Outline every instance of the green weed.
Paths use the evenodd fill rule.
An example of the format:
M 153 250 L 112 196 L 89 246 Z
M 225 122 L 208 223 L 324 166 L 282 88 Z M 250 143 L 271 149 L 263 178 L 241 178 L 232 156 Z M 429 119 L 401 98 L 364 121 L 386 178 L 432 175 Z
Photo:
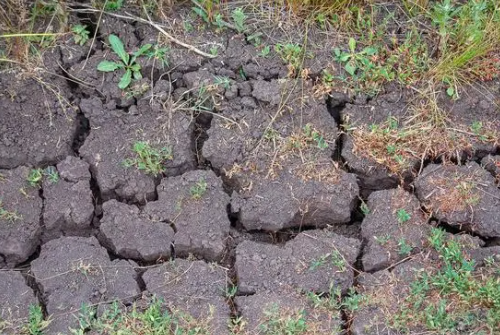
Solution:
M 89 39 L 89 35 L 90 33 L 88 29 L 87 31 L 87 27 L 88 26 L 79 24 L 74 26 L 71 29 L 73 33 L 73 38 L 75 43 L 80 45 L 83 46 Z
M 277 305 L 274 305 L 264 310 L 265 320 L 260 326 L 260 332 L 265 335 L 279 335 L 283 334 L 292 335 L 299 335 L 304 334 L 307 330 L 307 326 L 306 315 L 304 310 L 300 310 L 296 312 L 292 313 L 288 313 L 285 315 L 281 314 Z
M 154 59 L 160 62 L 162 68 L 166 67 L 169 65 L 168 54 L 171 50 L 167 47 L 161 47 L 158 45 L 153 45 L 152 47 L 146 54 L 149 59 Z
M 126 70 L 117 86 L 121 89 L 125 89 L 129 86 L 133 78 L 137 80 L 142 79 L 141 66 L 136 62 L 137 58 L 147 53 L 152 48 L 152 44 L 146 44 L 140 47 L 137 51 L 130 55 L 125 51 L 123 42 L 119 38 L 118 36 L 111 34 L 108 38 L 109 43 L 113 52 L 120 58 L 121 62 L 117 62 L 104 60 L 98 64 L 97 70 L 104 72 L 113 72 L 120 69 Z
M 247 30 L 246 21 L 248 17 L 247 16 L 241 8 L 237 8 L 232 11 L 231 16 L 234 23 L 234 25 L 238 33 L 243 33 Z
M 316 143 L 317 148 L 321 150 L 328 148 L 328 144 L 325 140 L 323 136 L 317 131 L 313 129 L 311 124 L 306 124 L 303 129 L 305 135 L 307 139 L 312 141 Z
M 206 319 L 199 320 L 186 313 L 176 310 L 169 311 L 163 306 L 164 304 L 162 299 L 153 298 L 148 307 L 143 309 L 134 304 L 128 308 L 115 302 L 98 315 L 95 307 L 91 307 L 83 305 L 80 312 L 79 321 L 79 328 L 71 329 L 71 334 L 78 335 L 82 335 L 86 333 L 90 330 L 98 334 L 121 334 L 125 335 L 132 334 L 165 335 L 210 335 L 211 331 L 208 323 L 212 317 L 211 315 L 206 316 Z
M 29 311 L 28 324 L 24 328 L 22 333 L 32 335 L 43 335 L 45 330 L 48 326 L 51 321 L 44 320 L 42 309 L 39 305 L 29 305 Z
M 57 170 L 52 166 L 50 166 L 45 169 L 44 174 L 50 182 L 54 184 L 58 182 L 59 180 L 59 174 Z
M 173 157 L 171 149 L 164 147 L 160 149 L 156 149 L 151 147 L 149 143 L 142 141 L 138 141 L 133 144 L 132 150 L 136 157 L 132 158 L 125 159 L 123 163 L 125 167 L 135 167 L 139 170 L 143 171 L 148 174 L 156 176 L 164 172 L 166 170 L 164 165 L 165 161 L 173 159 Z
M 200 178 L 198 182 L 190 188 L 190 192 L 191 196 L 192 199 L 197 200 L 201 199 L 202 196 L 206 193 L 208 185 L 204 178 Z
M 413 249 L 413 247 L 403 238 L 402 238 L 398 241 L 399 251 L 399 255 L 404 256 L 409 256 L 411 253 Z
M 2 201 L 0 201 L 0 219 L 13 223 L 12 222 L 22 219 L 22 216 L 20 215 L 15 211 L 9 211 L 4 208 L 2 204 Z
M 274 49 L 278 55 L 280 55 L 284 63 L 289 65 L 296 73 L 302 66 L 303 60 L 305 56 L 305 52 L 303 46 L 295 43 L 289 43 L 283 44 L 279 43 L 275 45 Z
M 38 187 L 42 181 L 43 177 L 43 169 L 39 168 L 35 168 L 37 169 L 31 169 L 28 175 L 27 180 L 31 187 Z
M 406 222 L 410 220 L 411 219 L 411 215 L 404 209 L 398 209 L 396 213 L 398 221 L 401 224 Z

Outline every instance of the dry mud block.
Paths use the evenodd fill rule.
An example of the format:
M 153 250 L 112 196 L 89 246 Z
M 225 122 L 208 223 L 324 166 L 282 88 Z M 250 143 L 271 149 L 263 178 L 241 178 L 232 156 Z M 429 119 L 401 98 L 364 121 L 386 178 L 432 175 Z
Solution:
M 174 232 L 168 223 L 151 221 L 148 216 L 139 214 L 139 209 L 135 206 L 121 203 L 115 200 L 111 200 L 103 204 L 103 216 L 101 220 L 100 229 L 102 236 L 103 244 L 119 256 L 144 261 L 155 261 L 159 259 L 168 259 L 171 254 L 171 250 L 174 236 Z
M 94 237 L 87 238 L 77 237 L 62 237 L 48 242 L 42 246 L 40 256 L 32 262 L 31 271 L 42 293 L 46 306 L 47 311 L 52 320 L 47 331 L 48 334 L 68 334 L 70 327 L 77 328 L 79 312 L 83 304 L 95 304 L 119 300 L 125 303 L 130 302 L 141 293 L 136 281 L 136 273 L 131 263 L 123 260 L 111 261 L 106 250 L 102 247 Z
M 19 167 L 12 170 L 0 170 L 0 256 L 8 266 L 14 266 L 28 259 L 40 243 L 39 239 L 41 232 L 40 219 L 42 208 L 42 200 L 39 195 L 39 188 L 30 186 L 26 180 L 31 170 L 26 167 Z
M 364 271 L 376 271 L 389 266 L 412 254 L 421 251 L 424 242 L 427 238 L 430 228 L 420 208 L 420 204 L 417 198 L 402 189 L 394 189 L 390 190 L 376 191 L 369 196 L 367 204 L 369 211 L 362 222 L 361 229 L 362 236 L 367 242 L 363 256 L 362 261 Z
M 500 181 L 500 156 L 496 156 L 488 155 L 481 160 L 481 165 L 494 176 L 497 183 Z
M 209 334 L 228 334 L 228 325 L 230 314 L 229 308 L 225 301 L 224 295 L 228 288 L 228 280 L 226 270 L 215 264 L 208 264 L 202 261 L 191 261 L 176 259 L 176 260 L 148 270 L 143 275 L 144 282 L 148 291 L 158 297 L 164 299 L 169 308 L 180 313 L 187 313 L 186 319 L 195 318 L 196 322 L 202 324 L 204 329 L 210 329 Z
M 29 314 L 29 308 L 32 306 L 37 306 L 38 302 L 31 288 L 27 286 L 23 277 L 20 272 L 14 271 L 0 271 L 0 333 L 2 334 L 15 335 L 20 334 L 20 325 L 27 323 Z
M 181 176 L 163 179 L 161 183 L 157 188 L 158 196 L 158 201 L 150 202 L 145 206 L 144 211 L 153 221 L 170 222 L 174 225 L 176 231 L 174 248 L 177 256 L 186 257 L 191 253 L 209 260 L 216 260 L 221 258 L 225 250 L 225 240 L 229 232 L 230 224 L 227 214 L 227 207 L 229 203 L 229 196 L 223 191 L 221 179 L 211 171 L 204 171 L 198 170 L 185 173 Z
M 421 202 L 437 219 L 464 230 L 471 231 L 487 238 L 500 237 L 500 190 L 496 187 L 494 177 L 475 162 L 471 162 L 463 166 L 450 165 L 446 166 L 433 164 L 426 167 L 415 181 L 416 193 Z
M 246 229 L 253 230 L 258 229 L 276 231 L 287 227 L 302 226 L 323 226 L 331 224 L 348 222 L 358 194 L 358 188 L 355 176 L 342 171 L 332 159 L 338 134 L 337 126 L 333 118 L 328 112 L 324 102 L 313 97 L 313 91 L 309 82 L 288 80 L 256 81 L 250 81 L 252 89 L 251 95 L 231 100 L 221 106 L 221 117 L 214 117 L 211 128 L 207 132 L 209 137 L 203 147 L 203 155 L 216 169 L 220 170 L 236 190 L 232 197 L 232 210 L 239 213 L 239 219 Z
M 81 101 L 80 106 L 85 115 L 89 118 L 92 129 L 84 144 L 80 149 L 80 154 L 90 165 L 92 173 L 95 178 L 105 201 L 116 197 L 142 203 L 155 197 L 155 180 L 160 176 L 153 173 L 148 173 L 142 167 L 140 155 L 150 155 L 143 152 L 139 154 L 136 149 L 137 144 L 146 143 L 149 149 L 156 153 L 161 153 L 163 160 L 160 173 L 169 176 L 180 174 L 194 167 L 194 156 L 192 152 L 192 119 L 185 114 L 172 110 L 166 111 L 162 109 L 158 103 L 140 103 L 136 113 L 127 113 L 117 110 L 105 110 L 100 100 L 94 98 Z
M 443 232 L 437 234 L 434 230 L 429 236 L 429 240 L 436 242 L 434 246 L 430 243 L 425 251 L 412 256 L 409 261 L 397 265 L 392 269 L 379 271 L 372 274 L 362 273 L 357 278 L 357 290 L 361 297 L 358 309 L 352 312 L 350 330 L 353 335 L 386 334 L 390 335 L 435 333 L 452 334 L 480 334 L 482 329 L 487 334 L 496 334 L 500 329 L 498 325 L 488 329 L 486 320 L 489 312 L 498 308 L 489 303 L 488 293 L 497 294 L 498 276 L 493 274 L 499 270 L 500 251 L 498 247 L 481 248 L 481 240 L 465 235 L 449 235 Z M 474 308 L 467 304 L 467 299 L 483 295 L 485 300 L 474 300 Z
M 321 292 L 328 293 L 331 288 L 340 290 L 345 293 L 353 283 L 354 273 L 352 267 L 360 251 L 361 244 L 359 240 L 344 237 L 325 230 L 300 233 L 291 241 L 282 246 L 264 244 L 251 241 L 245 241 L 239 244 L 236 250 L 236 258 L 235 267 L 238 279 L 238 289 L 240 294 L 252 294 L 258 292 L 278 291 L 284 289 L 293 288 L 305 291 Z
M 239 296 L 234 299 L 241 316 L 241 322 L 244 326 L 244 333 L 249 335 L 283 333 L 283 335 L 288 324 L 292 322 L 297 325 L 297 329 L 298 333 L 318 335 L 323 334 L 338 335 L 342 334 L 342 322 L 339 311 L 335 311 L 325 308 L 320 301 L 316 307 L 308 298 L 290 290 L 289 292 L 283 293 L 259 293 L 249 296 Z
M 75 109 L 71 107 L 68 101 L 70 94 L 65 81 L 53 81 L 49 78 L 23 79 L 21 75 L 13 71 L 4 71 L 0 77 L 0 131 L 0 168 L 12 168 L 22 165 L 29 165 L 54 164 L 71 153 L 71 146 L 76 130 Z
M 68 156 L 65 160 L 57 164 L 57 172 L 60 178 L 57 181 L 46 178 L 43 182 L 44 207 L 43 216 L 45 230 L 43 238 L 51 238 L 58 237 L 64 234 L 76 234 L 89 233 L 91 228 L 91 223 L 94 211 L 92 192 L 90 188 L 90 179 L 91 177 L 88 164 L 76 157 Z

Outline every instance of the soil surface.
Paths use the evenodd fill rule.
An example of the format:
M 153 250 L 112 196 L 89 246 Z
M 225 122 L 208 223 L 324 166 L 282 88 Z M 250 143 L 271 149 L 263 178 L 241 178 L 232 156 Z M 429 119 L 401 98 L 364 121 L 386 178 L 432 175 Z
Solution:
M 318 92 L 318 77 L 333 65 L 330 49 L 337 44 L 313 31 L 308 42 L 312 56 L 305 56 L 303 67 L 309 72 L 295 74 L 273 47 L 268 58 L 241 33 L 208 29 L 190 33 L 182 29 L 182 20 L 172 20 L 172 29 L 179 29 L 178 38 L 207 52 L 216 45 L 218 53 L 213 59 L 201 56 L 176 44 L 168 44 L 168 62 L 164 63 L 152 57 L 139 57 L 143 79 L 134 80 L 125 91 L 117 87 L 124 72 L 101 72 L 96 69 L 102 60 L 121 61 L 109 48 L 108 34 L 117 34 L 130 54 L 145 44 L 158 42 L 157 32 L 152 26 L 107 15 L 97 27 L 95 44 L 82 46 L 67 39 L 44 56 L 50 72 L 30 76 L 16 69 L 2 70 L 0 80 L 0 334 L 20 334 L 19 324 L 30 318 L 29 306 L 40 306 L 44 320 L 51 320 L 43 334 L 68 334 L 81 326 L 82 305 L 96 307 L 95 319 L 116 300 L 125 308 L 154 296 L 162 300 L 163 309 L 180 311 L 201 322 L 209 334 L 293 334 L 273 331 L 273 320 L 301 320 L 313 334 L 400 334 L 396 325 L 386 322 L 388 315 L 395 315 L 420 273 L 440 271 L 443 257 L 429 242 L 436 226 L 445 231 L 443 240 L 459 242 L 467 259 L 475 261 L 472 271 L 478 273 L 500 254 L 500 149 L 497 141 L 485 140 L 467 131 L 453 154 L 412 155 L 397 172 L 387 161 L 375 158 L 380 152 L 360 140 L 361 130 L 382 129 L 390 121 L 390 132 L 404 131 L 413 96 L 408 88 L 388 86 L 374 98 L 337 89 L 325 94 Z M 480 121 L 491 130 L 500 131 L 498 112 L 499 80 L 488 83 L 488 95 L 472 90 L 455 100 L 443 95 L 437 100 L 453 122 L 462 125 Z M 281 31 L 268 31 L 265 41 L 274 46 L 287 35 Z M 341 299 L 354 299 L 360 293 L 372 300 L 353 308 Z M 417 334 L 425 330 L 409 325 L 410 333 Z M 94 334 L 89 325 L 84 332 Z

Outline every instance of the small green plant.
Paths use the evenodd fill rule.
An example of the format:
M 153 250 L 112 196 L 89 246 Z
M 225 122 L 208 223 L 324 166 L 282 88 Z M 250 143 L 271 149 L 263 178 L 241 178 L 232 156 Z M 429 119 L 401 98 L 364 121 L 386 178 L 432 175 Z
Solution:
M 363 295 L 356 292 L 354 288 L 350 287 L 348 294 L 344 299 L 342 303 L 342 307 L 343 307 L 348 311 L 352 313 L 353 312 L 358 310 L 363 302 L 366 301 L 366 297 Z
M 281 56 L 282 60 L 287 64 L 291 66 L 295 71 L 299 70 L 302 66 L 303 59 L 305 55 L 304 49 L 301 45 L 293 43 L 287 43 L 285 44 L 277 43 L 274 48 L 277 54 Z
M 246 24 L 247 16 L 241 8 L 237 8 L 232 11 L 231 16 L 234 23 L 234 25 L 238 33 L 244 33 L 247 29 Z
M 401 238 L 398 243 L 399 249 L 399 255 L 404 256 L 409 256 L 411 253 L 413 249 L 413 247 L 403 238 Z
M 398 221 L 401 224 L 406 222 L 410 220 L 411 219 L 411 215 L 404 209 L 398 209 L 396 213 Z
M 28 175 L 27 180 L 30 185 L 30 186 L 35 187 L 39 186 L 42 181 L 44 173 L 43 170 L 44 169 L 38 168 L 34 169 L 31 169 Z
M 367 204 L 362 199 L 361 202 L 360 209 L 363 214 L 363 215 L 367 216 L 366 215 L 370 214 L 370 210 Z
M 107 0 L 105 6 L 104 10 L 112 10 L 110 11 L 118 10 L 122 8 L 125 1 L 126 0 Z
M 90 33 L 88 29 L 87 31 L 87 27 L 88 26 L 79 24 L 72 27 L 72 31 L 74 35 L 73 38 L 75 43 L 80 45 L 83 46 L 89 39 L 89 35 Z
M 58 182 L 59 180 L 59 174 L 57 170 L 52 166 L 50 166 L 45 169 L 44 174 L 50 182 L 54 184 Z
M 13 223 L 14 221 L 22 219 L 22 216 L 21 216 L 14 211 L 9 211 L 4 208 L 2 204 L 2 202 L 0 199 L 0 219 Z
M 146 54 L 149 59 L 154 59 L 159 61 L 161 65 L 162 68 L 167 67 L 169 64 L 168 58 L 168 54 L 170 50 L 168 47 L 161 47 L 158 45 L 153 45 L 152 47 Z
M 142 141 L 138 141 L 133 144 L 132 150 L 136 157 L 124 160 L 123 164 L 127 167 L 135 167 L 139 170 L 141 170 L 149 174 L 156 176 L 164 172 L 166 167 L 164 165 L 165 161 L 173 159 L 172 150 L 166 147 L 159 149 L 152 148 L 149 143 Z
M 284 313 L 280 311 L 277 305 L 273 305 L 264 310 L 265 319 L 259 328 L 261 334 L 268 335 L 276 335 L 280 334 L 293 335 L 299 335 L 304 334 L 307 330 L 307 325 L 306 314 L 304 310 L 299 310 L 295 312 L 291 311 Z
M 126 70 L 118 85 L 119 89 L 124 89 L 129 86 L 133 78 L 137 80 L 142 79 L 141 66 L 136 61 L 138 57 L 147 53 L 151 49 L 152 45 L 148 44 L 143 45 L 139 50 L 130 55 L 125 51 L 123 43 L 118 36 L 111 34 L 108 39 L 111 48 L 116 55 L 120 58 L 121 62 L 117 62 L 105 60 L 99 63 L 97 69 L 103 72 L 113 72 L 120 69 Z
M 230 299 L 235 297 L 237 293 L 238 289 L 237 285 L 229 285 L 226 290 L 225 295 L 226 298 Z
M 219 12 L 220 0 L 190 0 L 195 5 L 192 7 L 192 11 L 206 23 L 209 24 L 213 23 L 216 19 L 218 17 L 221 19 L 218 14 L 220 14 Z
M 347 268 L 346 266 L 346 262 L 344 258 L 341 253 L 337 250 L 333 250 L 332 252 L 321 256 L 317 259 L 313 259 L 308 270 L 313 271 L 322 266 L 326 264 L 328 260 L 330 260 L 332 264 L 338 268 L 340 273 L 341 272 L 345 272 Z
M 44 330 L 49 326 L 50 321 L 44 320 L 42 309 L 39 305 L 30 305 L 29 308 L 28 324 L 24 328 L 22 333 L 25 333 L 31 335 L 44 335 Z
M 210 54 L 213 56 L 218 56 L 219 51 L 217 46 L 212 46 L 210 49 Z
M 327 149 L 329 145 L 328 144 L 320 133 L 312 128 L 312 125 L 308 123 L 304 126 L 303 131 L 305 136 L 315 142 L 318 148 L 322 150 Z
M 385 245 L 390 241 L 391 237 L 391 235 L 390 234 L 386 234 L 382 236 L 375 236 L 374 239 L 381 245 Z
M 200 178 L 197 183 L 190 188 L 190 192 L 191 196 L 192 199 L 197 200 L 201 199 L 202 196 L 206 193 L 208 185 L 205 179 L 204 178 Z
M 228 77 L 222 76 L 214 76 L 214 79 L 215 85 L 222 87 L 225 89 L 229 89 L 231 85 L 230 79 Z
M 258 54 L 258 56 L 266 58 L 270 56 L 270 53 L 271 49 L 269 45 L 265 45 L 267 46 L 264 46 Z

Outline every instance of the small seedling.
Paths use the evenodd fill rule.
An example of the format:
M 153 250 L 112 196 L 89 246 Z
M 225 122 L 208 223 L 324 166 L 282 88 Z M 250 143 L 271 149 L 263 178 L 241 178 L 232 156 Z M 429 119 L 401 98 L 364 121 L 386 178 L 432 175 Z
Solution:
M 404 209 L 398 209 L 396 213 L 397 215 L 398 222 L 401 224 L 406 222 L 410 220 L 411 219 L 411 215 Z
M 238 290 L 238 289 L 237 285 L 229 285 L 226 289 L 226 290 L 225 294 L 226 298 L 230 299 L 235 297 Z
M 275 51 L 280 55 L 284 62 L 288 64 L 296 70 L 300 69 L 303 60 L 304 54 L 304 50 L 302 46 L 298 44 L 292 43 L 282 44 L 280 43 L 275 46 Z
M 169 48 L 167 47 L 161 47 L 157 45 L 154 45 L 146 54 L 149 59 L 154 59 L 159 61 L 161 65 L 162 69 L 163 68 L 169 65 L 168 58 Z
M 58 182 L 59 180 L 59 174 L 57 170 L 52 166 L 50 166 L 45 169 L 44 174 L 50 182 L 54 184 Z
M 235 28 L 240 34 L 245 32 L 247 30 L 246 23 L 247 16 L 243 11 L 241 8 L 237 8 L 232 11 L 232 12 L 231 16 L 233 20 Z
M 401 238 L 398 243 L 399 248 L 399 254 L 402 256 L 406 256 L 410 255 L 410 254 L 413 249 L 413 247 L 407 243 L 405 239 L 403 238 Z
M 250 35 L 246 38 L 247 40 L 247 42 L 251 43 L 256 47 L 260 46 L 262 42 L 261 38 L 263 34 L 260 32 L 258 32 L 251 35 Z
M 214 76 L 214 79 L 215 85 L 223 87 L 225 89 L 229 89 L 230 87 L 230 80 L 228 77 L 222 76 Z
M 361 201 L 360 209 L 363 214 L 363 215 L 367 216 L 366 215 L 370 214 L 370 210 L 367 204 L 363 201 Z
M 305 136 L 316 142 L 318 148 L 322 150 L 328 148 L 328 144 L 320 133 L 312 128 L 311 124 L 306 124 L 303 129 Z
M 137 80 L 141 79 L 142 77 L 140 64 L 136 63 L 137 58 L 147 53 L 151 49 L 152 45 L 148 44 L 143 45 L 139 50 L 130 55 L 125 51 L 123 43 L 118 36 L 111 34 L 108 39 L 113 52 L 120 58 L 121 62 L 109 61 L 105 60 L 99 63 L 97 69 L 103 72 L 113 72 L 120 69 L 124 69 L 125 73 L 122 77 L 118 85 L 119 89 L 124 89 L 129 86 L 133 78 Z
M 192 199 L 197 200 L 201 199 L 202 196 L 206 193 L 208 185 L 204 178 L 200 178 L 198 182 L 190 188 L 190 192 L 191 196 Z
M 125 0 L 107 0 L 105 6 L 105 10 L 109 10 L 113 11 L 114 10 L 118 10 L 122 8 Z
M 213 56 L 218 56 L 218 47 L 216 46 L 214 46 L 210 48 L 210 54 Z
M 40 335 L 44 334 L 44 330 L 49 326 L 50 321 L 44 320 L 42 309 L 39 305 L 30 305 L 29 308 L 28 324 L 22 328 L 24 328 L 21 334 Z
M 22 219 L 22 216 L 18 215 L 17 212 L 13 211 L 9 211 L 5 209 L 2 205 L 2 201 L 0 201 L 0 219 L 10 222 L 11 222 Z
M 27 180 L 30 185 L 30 186 L 35 187 L 39 186 L 43 178 L 43 170 L 40 168 L 36 168 L 38 169 L 31 169 L 29 174 L 27 178 Z
M 140 170 L 152 175 L 157 176 L 165 171 L 164 163 L 165 161 L 173 159 L 173 157 L 171 149 L 165 147 L 161 149 L 156 149 L 150 146 L 148 142 L 138 141 L 133 144 L 132 150 L 136 156 L 135 158 L 126 159 L 123 163 L 126 167 L 131 167 L 133 166 Z
M 87 26 L 78 24 L 72 27 L 72 31 L 74 35 L 73 38 L 75 43 L 80 45 L 82 46 L 89 40 L 89 36 L 90 32 L 87 30 Z
M 273 304 L 271 307 L 263 311 L 265 316 L 265 321 L 260 325 L 258 333 L 271 335 L 278 334 L 283 334 L 296 335 L 305 334 L 307 330 L 307 325 L 306 314 L 304 310 L 292 311 L 285 314 L 279 310 L 278 306 Z
M 391 237 L 391 235 L 390 234 L 386 234 L 382 236 L 381 237 L 377 236 L 374 237 L 377 242 L 381 245 L 384 245 L 388 243 Z
M 270 53 L 271 50 L 269 45 L 265 45 L 267 46 L 264 46 L 258 54 L 258 56 L 266 58 L 269 57 Z
M 353 312 L 359 309 L 361 305 L 365 300 L 366 302 L 366 297 L 361 294 L 359 294 L 351 287 L 348 292 L 348 294 L 344 299 L 342 303 L 342 307 L 343 307 L 350 312 Z

